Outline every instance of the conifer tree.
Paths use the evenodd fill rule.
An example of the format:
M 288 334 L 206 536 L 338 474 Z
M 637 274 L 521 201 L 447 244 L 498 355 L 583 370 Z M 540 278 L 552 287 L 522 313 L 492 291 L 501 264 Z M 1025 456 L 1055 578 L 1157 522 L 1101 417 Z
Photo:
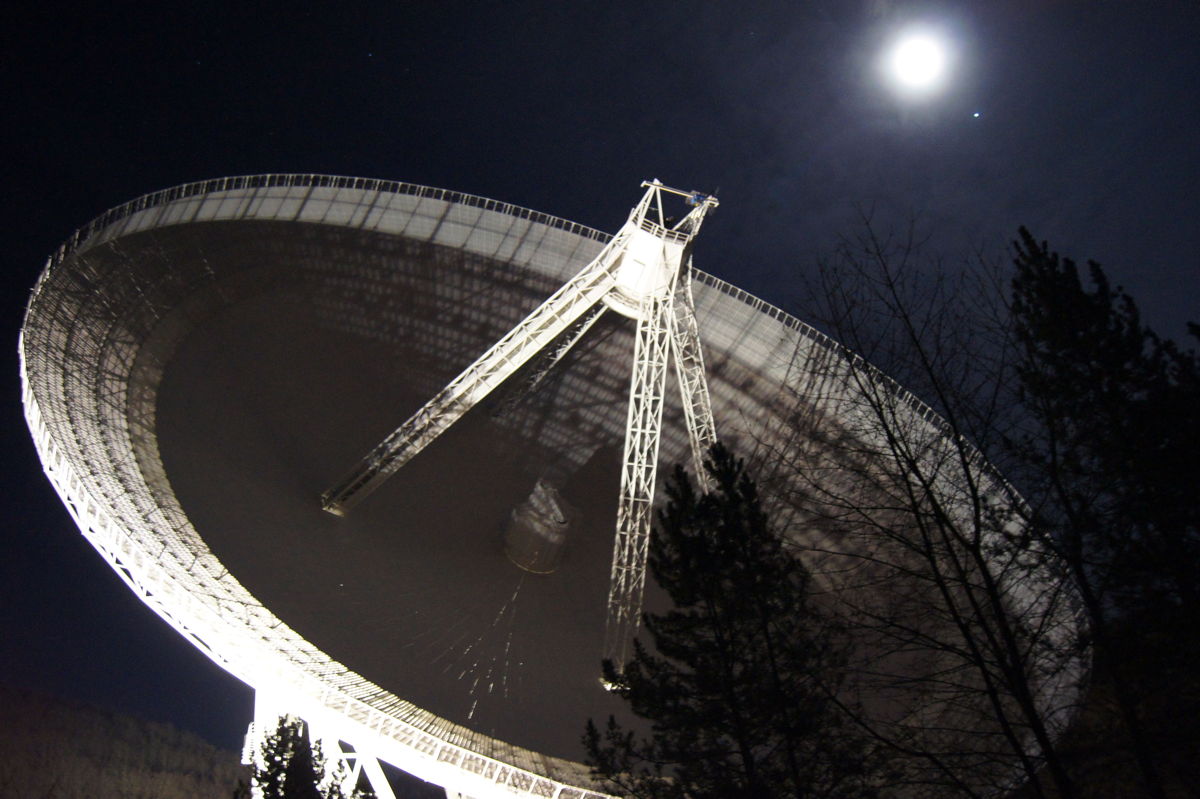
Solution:
M 1017 242 L 1011 306 L 1021 404 L 1033 424 L 1015 443 L 1036 510 L 1034 522 L 1043 542 L 1071 571 L 1090 623 L 1098 678 L 1112 690 L 1123 730 L 1118 739 L 1129 743 L 1148 796 L 1166 797 L 1163 779 L 1164 753 L 1177 749 L 1179 741 L 1200 738 L 1194 672 L 1197 649 L 1195 631 L 1200 623 L 1200 519 L 1200 358 L 1144 326 L 1132 297 L 1110 284 L 1101 266 L 1089 261 L 1086 287 L 1073 260 L 1057 255 L 1022 227 Z M 1109 750 L 1124 748 L 1118 740 L 1108 741 Z
M 368 789 L 356 788 L 348 797 L 342 790 L 336 774 L 326 782 L 326 764 L 320 746 L 311 744 L 305 722 L 293 717 L 281 717 L 276 731 L 263 742 L 260 760 L 253 765 L 253 785 L 264 799 L 374 799 L 374 793 Z
M 701 494 L 680 467 L 666 486 L 668 501 L 650 543 L 649 570 L 675 604 L 669 612 L 645 616 L 645 629 L 653 648 L 636 641 L 634 657 L 619 674 L 612 663 L 604 664 L 606 676 L 639 716 L 653 724 L 649 738 L 642 738 L 610 718 L 604 733 L 590 720 L 584 739 L 594 773 L 624 795 L 646 797 L 872 796 L 866 747 L 845 727 L 834 705 L 839 663 L 828 623 L 821 620 L 809 601 L 809 574 L 772 527 L 742 461 L 717 444 L 705 464 L 715 486 L 709 494 Z

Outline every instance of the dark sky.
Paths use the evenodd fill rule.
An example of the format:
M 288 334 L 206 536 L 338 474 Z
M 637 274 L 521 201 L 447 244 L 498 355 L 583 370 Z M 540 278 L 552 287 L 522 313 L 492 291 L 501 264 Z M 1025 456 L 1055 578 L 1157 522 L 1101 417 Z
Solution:
M 8 503 L 0 562 L 0 680 L 173 722 L 235 747 L 249 717 L 250 693 L 194 651 L 138 602 L 76 532 L 41 473 L 20 413 L 15 345 L 25 299 L 48 253 L 87 219 L 142 193 L 197 179 L 262 172 L 319 172 L 405 180 L 489 196 L 610 230 L 618 228 L 646 178 L 719 193 L 722 206 L 706 227 L 696 250 L 697 265 L 793 311 L 797 284 L 840 234 L 852 233 L 856 204 L 873 208 L 880 225 L 901 225 L 916 214 L 947 258 L 975 245 L 997 251 L 1022 223 L 1067 255 L 1098 260 L 1138 299 L 1148 323 L 1179 339 L 1200 295 L 1200 12 L 1192 1 L 1022 2 L 704 2 L 392 3 L 101 4 L 85 9 L 35 2 L 6 18 L 0 56 L 7 250 L 0 287 L 5 347 L 2 440 Z M 944 91 L 919 101 L 899 98 L 876 67 L 885 43 L 906 25 L 919 23 L 942 31 L 955 52 Z

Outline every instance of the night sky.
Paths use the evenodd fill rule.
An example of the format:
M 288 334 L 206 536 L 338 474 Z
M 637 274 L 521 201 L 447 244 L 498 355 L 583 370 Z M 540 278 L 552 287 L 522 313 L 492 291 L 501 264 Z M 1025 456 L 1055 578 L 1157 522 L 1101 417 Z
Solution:
M 0 290 L 5 347 L 2 437 L 7 502 L 0 562 L 0 681 L 175 723 L 233 749 L 250 716 L 251 692 L 206 660 L 135 599 L 77 532 L 41 472 L 20 411 L 16 344 L 24 303 L 47 255 L 79 225 L 138 194 L 208 177 L 269 172 L 317 172 L 403 180 L 485 195 L 615 232 L 640 194 L 639 181 L 655 177 L 680 188 L 719 192 L 721 205 L 696 244 L 696 265 L 800 314 L 798 284 L 841 234 L 853 234 L 857 207 L 869 208 L 884 229 L 915 218 L 947 260 L 976 247 L 999 253 L 1021 223 L 1066 255 L 1096 259 L 1138 300 L 1146 320 L 1162 334 L 1182 339 L 1185 320 L 1200 318 L 1200 9 L 1194 2 L 996 0 L 956 3 L 861 0 L 758 3 L 742 2 L 371 3 L 105 4 L 84 10 L 41 2 L 5 16 L 0 62 L 4 123 L 5 253 Z M 943 90 L 921 97 L 900 95 L 878 66 L 890 39 L 912 24 L 937 32 L 951 48 Z

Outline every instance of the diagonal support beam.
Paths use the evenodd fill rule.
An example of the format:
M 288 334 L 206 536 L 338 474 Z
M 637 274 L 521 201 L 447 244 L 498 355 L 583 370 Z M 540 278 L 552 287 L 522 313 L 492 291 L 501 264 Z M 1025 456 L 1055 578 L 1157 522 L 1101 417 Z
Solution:
M 310 736 L 314 746 L 319 742 L 325 763 L 326 784 L 319 786 L 327 792 L 336 785 L 340 790 L 340 796 L 353 796 L 364 774 L 377 799 L 396 799 L 395 794 L 377 758 L 357 748 L 347 749 L 339 738 L 328 730 L 309 723 Z
M 628 660 L 630 642 L 640 624 L 648 546 L 653 517 L 653 506 L 667 374 L 674 320 L 675 291 L 673 285 L 664 293 L 643 298 L 636 334 L 616 532 L 607 609 L 604 655 L 620 671 Z
M 507 415 L 527 397 L 533 394 L 553 370 L 582 339 L 608 308 L 602 304 L 597 304 L 573 326 L 554 349 L 543 352 L 543 361 L 532 365 L 533 372 L 520 389 L 513 392 L 493 414 L 494 418 L 502 418 Z
M 349 474 L 321 497 L 322 508 L 336 515 L 343 515 L 355 504 L 363 499 L 523 365 L 530 358 L 549 344 L 607 294 L 616 281 L 610 269 L 623 250 L 627 234 L 623 229 L 596 258 L 509 332 L 365 456 Z
M 640 624 L 660 444 L 668 361 L 674 356 L 695 471 L 700 482 L 709 488 L 702 460 L 716 436 L 691 288 L 691 244 L 707 213 L 719 205 L 714 196 L 668 188 L 656 180 L 642 184 L 647 190 L 621 230 L 593 261 L 500 340 L 367 455 L 349 475 L 322 496 L 323 509 L 340 516 L 366 496 L 538 353 L 543 351 L 574 325 L 575 329 L 547 353 L 547 365 L 536 370 L 532 383 L 538 382 L 588 330 L 604 308 L 586 314 L 600 303 L 637 320 L 618 515 L 608 601 L 604 656 L 620 670 L 628 659 L 630 643 Z M 670 229 L 662 207 L 662 192 L 683 197 L 694 209 Z
M 693 462 L 693 472 L 700 486 L 706 491 L 712 488 L 711 480 L 704 466 L 705 455 L 717 439 L 692 293 L 691 266 L 689 257 L 685 273 L 678 281 L 675 292 L 672 349 Z

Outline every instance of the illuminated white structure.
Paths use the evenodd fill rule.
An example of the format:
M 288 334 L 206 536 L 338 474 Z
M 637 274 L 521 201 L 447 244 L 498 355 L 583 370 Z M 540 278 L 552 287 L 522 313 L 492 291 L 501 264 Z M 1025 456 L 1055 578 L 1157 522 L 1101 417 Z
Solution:
M 742 451 L 790 424 L 798 385 L 815 424 L 843 436 L 866 436 L 852 413 L 857 377 L 867 375 L 890 393 L 908 424 L 935 450 L 946 434 L 932 411 L 805 323 L 689 265 L 689 242 L 713 201 L 698 195 L 691 215 L 670 227 L 655 205 L 666 188 L 654 183 L 616 237 L 557 218 L 479 197 L 403 183 L 313 175 L 262 175 L 189 184 L 139 198 L 92 221 L 52 256 L 31 297 L 20 342 L 25 413 L 45 470 L 85 537 L 141 599 L 204 653 L 257 691 L 256 736 L 283 711 L 306 719 L 329 753 L 352 760 L 388 796 L 380 760 L 467 796 L 602 797 L 578 759 L 583 721 L 620 711 L 620 703 L 597 684 L 601 651 L 626 635 L 639 602 L 645 526 L 656 465 L 688 460 L 711 438 L 715 417 L 723 440 Z M 475 392 L 437 440 L 345 518 L 331 518 L 316 499 L 339 464 L 351 464 L 407 415 L 418 410 L 499 339 L 548 308 L 561 312 L 543 334 L 528 337 L 527 366 L 487 401 Z M 514 566 L 505 552 L 503 527 L 543 479 L 579 510 L 552 575 Z M 1050 597 L 1059 577 L 1049 573 L 1012 587 L 1012 603 L 1046 629 L 1075 623 Z M 1077 693 L 1082 667 L 1046 672 L 1038 700 L 1069 705 Z M 913 696 L 930 726 L 953 709 Z M 678 392 L 668 391 L 667 351 L 674 349 Z M 618 503 L 627 541 L 611 540 Z M 598 302 L 620 314 L 587 313 Z
M 695 474 L 704 477 L 703 458 L 716 437 L 692 295 L 690 248 L 707 212 L 718 205 L 715 197 L 667 188 L 658 181 L 642 183 L 647 190 L 623 227 L 592 261 L 474 362 L 367 455 L 351 474 L 322 496 L 322 507 L 338 516 L 346 512 L 534 357 L 584 318 L 585 325 L 552 352 L 556 363 L 597 320 L 594 308 L 607 306 L 637 321 L 617 519 L 607 612 L 604 656 L 619 667 L 626 662 L 629 643 L 640 622 L 669 359 L 674 359 Z M 663 210 L 663 192 L 685 198 L 693 210 L 672 226 Z

